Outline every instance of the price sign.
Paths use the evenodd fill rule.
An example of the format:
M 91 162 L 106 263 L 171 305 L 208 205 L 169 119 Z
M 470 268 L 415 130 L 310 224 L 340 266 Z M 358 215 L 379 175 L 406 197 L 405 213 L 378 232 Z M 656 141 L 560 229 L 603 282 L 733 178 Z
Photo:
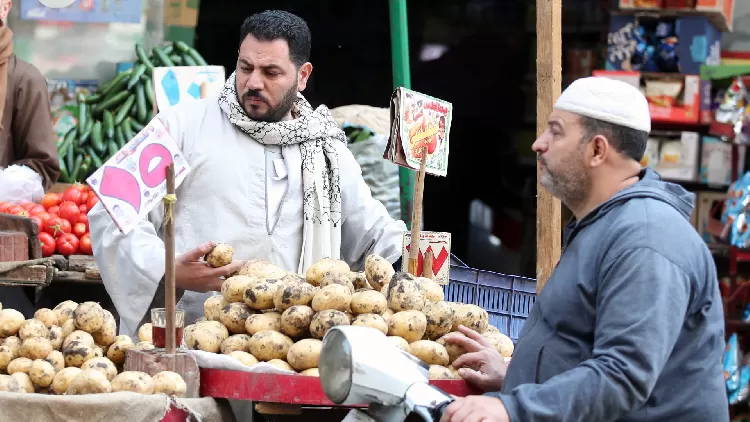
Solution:
M 422 231 L 420 234 L 418 262 L 417 274 L 422 277 L 424 273 L 423 263 L 425 254 L 429 252 L 433 253 L 432 271 L 435 281 L 441 285 L 447 285 L 449 281 L 451 240 L 451 234 L 447 232 L 436 232 Z M 411 240 L 411 232 L 406 232 L 403 237 L 403 257 L 408 257 L 409 255 Z M 408 259 L 402 259 L 402 272 L 408 272 Z
M 182 102 L 194 101 L 201 98 L 201 86 L 205 86 L 205 96 L 219 95 L 225 83 L 225 69 L 221 66 L 179 66 L 175 67 L 156 67 L 153 71 L 153 80 L 156 105 L 161 112 Z
M 174 162 L 175 178 L 175 186 L 179 186 L 189 172 L 190 168 L 182 153 L 159 119 L 154 119 L 100 168 L 88 178 L 87 182 L 97 195 L 122 232 L 126 234 L 160 202 L 166 193 L 166 167 Z

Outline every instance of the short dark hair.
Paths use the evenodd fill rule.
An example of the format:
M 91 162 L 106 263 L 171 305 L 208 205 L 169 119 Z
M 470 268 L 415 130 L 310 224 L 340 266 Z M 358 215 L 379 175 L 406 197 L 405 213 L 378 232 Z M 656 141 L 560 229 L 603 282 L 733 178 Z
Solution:
M 281 38 L 287 42 L 291 61 L 298 67 L 309 61 L 311 48 L 311 34 L 306 22 L 301 18 L 289 12 L 278 10 L 266 10 L 266 11 L 252 15 L 243 22 L 240 33 L 240 45 L 250 33 L 257 39 L 261 41 L 273 41 Z
M 580 116 L 580 123 L 585 133 L 584 139 L 588 140 L 597 135 L 602 135 L 606 137 L 617 152 L 636 161 L 640 162 L 644 155 L 649 135 L 647 132 L 603 121 L 585 116 Z

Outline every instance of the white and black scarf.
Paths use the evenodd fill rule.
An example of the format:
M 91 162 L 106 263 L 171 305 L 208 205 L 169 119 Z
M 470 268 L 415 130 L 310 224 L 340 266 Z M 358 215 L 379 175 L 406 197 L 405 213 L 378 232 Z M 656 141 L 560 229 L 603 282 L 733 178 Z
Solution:
M 218 100 L 220 107 L 232 123 L 256 141 L 265 145 L 280 145 L 283 150 L 289 148 L 300 148 L 302 161 L 303 203 L 303 244 L 299 272 L 303 272 L 313 264 L 324 258 L 340 259 L 341 231 L 341 202 L 340 171 L 335 142 L 346 142 L 345 134 L 338 126 L 332 117 L 328 108 L 323 105 L 314 110 L 304 97 L 299 93 L 292 109 L 293 119 L 279 122 L 262 122 L 251 120 L 238 102 L 234 72 L 226 82 Z

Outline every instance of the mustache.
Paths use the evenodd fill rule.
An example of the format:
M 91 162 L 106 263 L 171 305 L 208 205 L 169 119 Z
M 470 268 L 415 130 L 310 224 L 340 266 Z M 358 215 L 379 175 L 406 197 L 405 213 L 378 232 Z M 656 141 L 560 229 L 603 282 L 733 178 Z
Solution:
M 248 100 L 251 98 L 260 100 L 261 101 L 267 104 L 269 104 L 268 99 L 258 90 L 249 90 L 244 93 L 243 93 L 242 97 L 243 101 Z

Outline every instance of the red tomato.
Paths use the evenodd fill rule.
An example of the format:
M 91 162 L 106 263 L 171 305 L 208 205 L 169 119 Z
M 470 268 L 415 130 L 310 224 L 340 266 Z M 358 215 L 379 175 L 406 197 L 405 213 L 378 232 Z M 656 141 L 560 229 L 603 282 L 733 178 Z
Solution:
M 69 201 L 74 203 L 77 205 L 81 205 L 81 198 L 82 194 L 81 190 L 74 186 L 65 190 L 62 196 L 62 202 Z
M 87 233 L 87 229 L 86 224 L 80 222 L 73 225 L 72 230 L 71 232 L 79 238 L 80 238 Z
M 56 240 L 56 248 L 57 252 L 65 256 L 73 255 L 78 251 L 79 239 L 75 235 L 68 233 L 59 236 Z
M 49 208 L 47 208 L 47 212 L 51 214 L 58 214 L 59 210 L 59 206 L 56 205 Z
M 89 195 L 86 205 L 87 205 L 87 210 L 89 211 L 99 202 L 99 198 L 92 191 Z
M 87 215 L 81 215 L 79 218 L 79 219 L 78 223 L 82 223 L 85 224 L 86 228 L 86 232 L 90 231 L 89 230 L 89 221 Z
M 90 191 L 86 190 L 82 192 L 81 199 L 81 204 L 86 204 L 87 201 L 89 196 L 89 192 Z
M 0 213 L 5 213 L 6 211 L 12 204 L 7 202 L 0 202 Z
M 80 215 L 79 205 L 70 201 L 66 201 L 61 204 L 59 209 L 58 214 L 61 218 L 68 220 L 72 224 L 77 223 Z
M 35 217 L 37 217 L 41 220 L 42 224 L 42 227 L 46 227 L 49 219 L 51 218 L 50 214 L 46 212 L 41 212 L 35 215 Z M 44 229 L 39 230 L 44 232 Z
M 49 209 L 51 207 L 59 205 L 62 201 L 62 200 L 59 194 L 55 193 L 46 193 L 42 199 L 41 204 L 41 205 L 45 207 L 45 209 Z
M 22 206 L 14 204 L 12 204 L 7 208 L 5 212 L 8 214 L 16 215 L 18 213 L 22 211 L 25 211 Z
M 68 221 L 58 217 L 54 217 L 49 219 L 45 228 L 45 232 L 49 233 L 51 235 L 56 238 L 63 234 L 71 233 L 71 227 Z
M 40 233 L 44 232 L 43 231 L 43 227 L 42 220 L 37 216 L 31 216 L 30 219 L 32 220 L 38 225 Z
M 59 217 L 61 221 L 61 228 L 64 233 L 71 233 L 72 229 L 72 227 L 71 223 L 67 220 L 60 217 Z
M 82 216 L 87 215 L 88 209 L 87 205 L 85 204 L 81 204 L 80 206 L 79 204 L 80 215 Z
M 29 211 L 29 215 L 34 216 L 40 213 L 45 212 L 46 212 L 46 210 L 43 205 L 35 204 L 34 206 L 27 210 Z
M 38 205 L 38 204 L 32 202 L 24 201 L 23 202 L 19 202 L 19 206 L 20 204 L 25 210 L 29 210 L 34 207 Z
M 89 255 L 93 255 L 93 251 L 91 242 L 90 235 L 91 234 L 87 233 L 85 235 L 80 238 L 79 247 L 79 252 L 83 254 Z
M 38 236 L 39 240 L 40 240 L 43 257 L 48 257 L 54 254 L 56 247 L 56 243 L 54 238 L 48 233 L 44 232 L 40 232 Z

